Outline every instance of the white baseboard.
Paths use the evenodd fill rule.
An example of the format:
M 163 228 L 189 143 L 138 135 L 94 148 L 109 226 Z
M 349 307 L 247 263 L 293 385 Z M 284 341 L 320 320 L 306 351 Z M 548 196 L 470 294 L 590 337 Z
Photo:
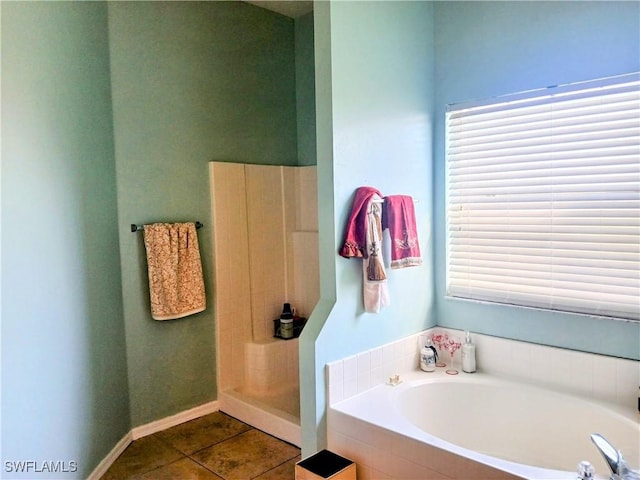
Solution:
M 124 451 L 132 441 L 132 436 L 131 431 L 124 436 L 117 443 L 113 448 L 91 473 L 87 478 L 87 480 L 99 480 L 106 472 L 115 461 Z
M 106 472 L 115 461 L 133 441 L 200 417 L 214 412 L 219 410 L 219 402 L 216 400 L 159 420 L 143 425 L 134 428 L 125 435 L 91 473 L 86 480 L 99 480 Z
M 219 410 L 219 402 L 216 400 L 179 413 L 150 423 L 133 428 L 131 432 L 133 441 L 135 440 L 189 421 L 214 412 Z

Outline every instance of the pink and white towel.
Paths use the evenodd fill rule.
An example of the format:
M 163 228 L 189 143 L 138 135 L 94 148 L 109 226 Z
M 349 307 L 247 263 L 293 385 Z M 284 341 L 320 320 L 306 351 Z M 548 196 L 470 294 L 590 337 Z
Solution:
M 378 190 L 372 187 L 365 186 L 357 188 L 354 198 L 350 214 L 346 225 L 345 238 L 344 242 L 340 250 L 340 255 L 346 258 L 356 257 L 357 258 L 368 258 L 367 242 L 367 238 L 369 226 L 369 218 L 368 214 L 370 202 L 375 194 L 379 199 L 383 196 Z
M 384 206 L 382 218 L 382 222 L 383 228 L 388 228 L 391 239 L 391 268 L 396 269 L 422 265 L 422 262 L 418 240 L 414 205 L 412 197 L 405 195 L 392 195 L 384 198 Z
M 355 257 L 362 259 L 363 279 L 363 298 L 365 311 L 369 313 L 378 313 L 380 309 L 390 304 L 384 265 L 382 259 L 382 211 L 381 207 L 382 201 L 382 195 L 376 188 L 366 186 L 357 188 L 345 232 L 345 238 L 339 252 L 342 257 L 349 258 Z

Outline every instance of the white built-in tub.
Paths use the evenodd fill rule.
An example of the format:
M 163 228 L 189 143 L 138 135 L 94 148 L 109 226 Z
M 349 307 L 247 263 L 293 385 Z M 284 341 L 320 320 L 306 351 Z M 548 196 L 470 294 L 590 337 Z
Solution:
M 590 439 L 590 433 L 600 433 L 623 453 L 630 467 L 638 469 L 640 465 L 640 428 L 638 412 L 631 406 L 627 409 L 611 404 L 595 402 L 528 384 L 517 383 L 480 373 L 449 376 L 440 371 L 434 373 L 412 372 L 402 377 L 402 383 L 396 386 L 380 385 L 331 406 L 329 410 L 329 446 L 356 457 L 364 466 L 362 478 L 444 478 L 478 479 L 486 478 L 575 479 L 576 465 L 585 459 L 593 463 L 598 478 L 608 478 L 609 470 Z

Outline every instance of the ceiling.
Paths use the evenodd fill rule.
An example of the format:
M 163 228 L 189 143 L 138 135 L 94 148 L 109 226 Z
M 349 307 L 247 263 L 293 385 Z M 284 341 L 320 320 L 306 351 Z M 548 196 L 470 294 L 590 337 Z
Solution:
M 313 1 L 309 0 L 256 0 L 252 1 L 246 1 L 246 2 L 281 14 L 292 18 L 296 18 L 306 14 L 313 10 Z

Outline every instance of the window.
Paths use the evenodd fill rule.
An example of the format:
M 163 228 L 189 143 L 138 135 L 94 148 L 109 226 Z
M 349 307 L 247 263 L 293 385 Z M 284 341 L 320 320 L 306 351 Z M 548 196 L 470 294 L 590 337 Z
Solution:
M 640 74 L 630 74 L 596 81 L 544 89 L 471 104 L 451 105 L 447 113 L 447 296 L 635 320 L 640 320 Z

